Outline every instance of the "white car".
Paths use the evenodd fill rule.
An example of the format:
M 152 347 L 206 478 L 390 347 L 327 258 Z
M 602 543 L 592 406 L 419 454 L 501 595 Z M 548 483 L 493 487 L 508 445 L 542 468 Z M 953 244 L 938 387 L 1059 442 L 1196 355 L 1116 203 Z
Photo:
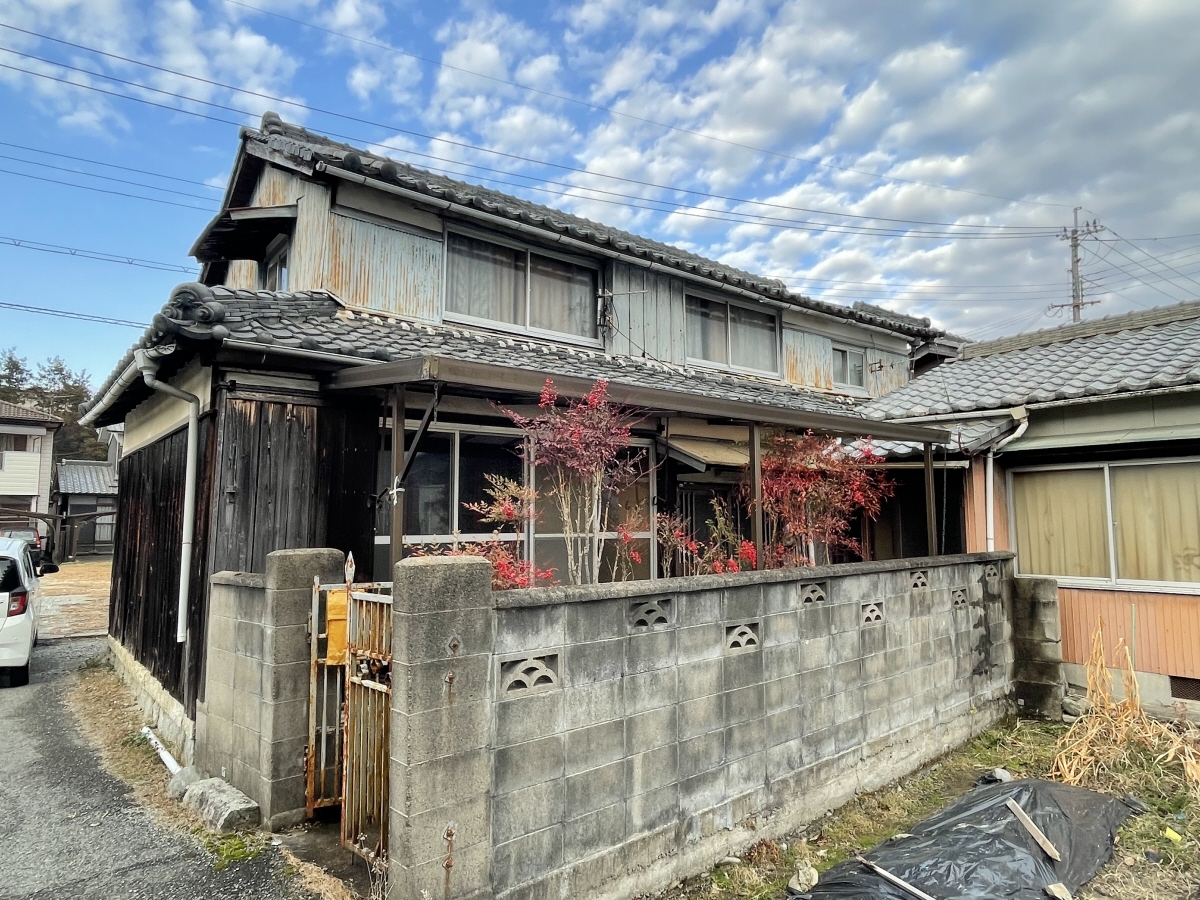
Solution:
M 20 686 L 28 683 L 31 652 L 37 640 L 37 612 L 39 596 L 39 572 L 33 563 L 28 543 L 21 538 L 0 538 L 0 668 L 7 669 L 10 686 Z M 41 569 L 41 574 L 48 574 L 58 571 L 58 566 L 46 563 Z

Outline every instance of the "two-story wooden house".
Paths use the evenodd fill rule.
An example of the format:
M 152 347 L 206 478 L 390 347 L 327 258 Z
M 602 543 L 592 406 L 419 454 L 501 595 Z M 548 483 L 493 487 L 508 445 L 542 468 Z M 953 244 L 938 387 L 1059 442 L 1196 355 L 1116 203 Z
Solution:
M 354 553 L 361 575 L 384 579 L 403 542 L 422 544 L 485 536 L 488 531 L 463 505 L 483 498 L 488 473 L 533 479 L 520 457 L 517 432 L 493 404 L 527 409 L 550 377 L 564 395 L 582 396 L 599 379 L 608 379 L 613 399 L 647 411 L 634 436 L 648 459 L 643 478 L 621 501 L 643 547 L 641 578 L 659 573 L 650 525 L 657 510 L 678 510 L 703 523 L 708 497 L 735 484 L 749 456 L 751 428 L 774 427 L 922 442 L 938 441 L 941 432 L 918 426 L 869 423 L 855 411 L 856 403 L 884 393 L 909 379 L 909 347 L 936 339 L 939 332 L 920 322 L 814 301 L 762 278 L 648 239 L 336 143 L 267 113 L 259 130 L 244 129 L 222 209 L 191 251 L 204 266 L 200 284 L 182 285 L 99 392 L 84 422 L 125 424 L 111 617 L 113 634 L 190 709 L 199 683 L 201 640 L 172 644 L 180 624 L 173 591 L 184 581 L 188 635 L 203 635 L 206 578 L 217 570 L 262 571 L 267 552 L 290 547 L 331 546 Z M 540 568 L 561 568 L 563 537 L 549 515 L 516 539 Z M 403 475 L 403 537 L 393 528 L 395 475 Z M 392 440 L 396 419 L 403 421 L 405 440 Z

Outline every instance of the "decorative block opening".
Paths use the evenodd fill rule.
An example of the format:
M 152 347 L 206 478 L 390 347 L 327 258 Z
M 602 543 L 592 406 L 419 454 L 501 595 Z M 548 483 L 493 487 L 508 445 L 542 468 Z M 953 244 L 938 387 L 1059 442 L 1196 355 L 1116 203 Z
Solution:
M 992 563 L 989 563 L 985 565 L 983 570 L 985 579 L 990 580 L 995 580 L 999 578 L 999 569 L 997 565 Z
M 884 604 L 882 600 L 878 600 L 870 603 L 862 604 L 862 623 L 867 625 L 880 623 L 884 621 Z
M 961 588 L 956 588 L 952 590 L 952 608 L 960 608 L 968 606 L 968 598 L 965 590 Z
M 725 643 L 726 649 L 733 652 L 757 649 L 760 645 L 759 623 L 747 623 L 727 627 Z
M 555 689 L 560 686 L 558 653 L 542 656 L 520 658 L 501 663 L 500 676 L 500 697 L 509 697 Z
M 915 570 L 910 573 L 910 586 L 912 590 L 916 590 L 927 589 L 929 586 L 928 573 L 924 570 Z
M 632 629 L 649 629 L 660 626 L 669 625 L 673 620 L 674 604 L 670 598 L 657 598 L 649 601 L 637 601 L 631 604 L 629 621 Z
M 802 604 L 808 604 L 826 601 L 828 594 L 827 583 L 822 582 L 820 583 L 813 583 L 804 585 L 801 592 L 801 600 Z

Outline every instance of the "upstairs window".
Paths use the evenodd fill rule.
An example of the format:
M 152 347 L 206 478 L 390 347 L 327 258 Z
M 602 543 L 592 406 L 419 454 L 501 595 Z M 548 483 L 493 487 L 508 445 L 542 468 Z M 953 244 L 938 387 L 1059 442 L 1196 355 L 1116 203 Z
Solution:
M 861 350 L 835 347 L 833 351 L 833 380 L 835 384 L 847 386 L 860 387 L 865 387 L 865 361 L 864 354 Z
M 686 299 L 687 352 L 689 357 L 723 367 L 778 374 L 778 318 L 774 314 L 765 313 L 735 304 L 689 296 Z
M 284 291 L 288 289 L 287 278 L 289 242 L 287 237 L 281 235 L 269 245 L 264 261 L 260 266 L 260 288 L 269 291 Z
M 447 237 L 447 277 L 446 310 L 451 315 L 526 330 L 569 335 L 592 341 L 598 340 L 596 270 L 590 267 L 450 232 Z

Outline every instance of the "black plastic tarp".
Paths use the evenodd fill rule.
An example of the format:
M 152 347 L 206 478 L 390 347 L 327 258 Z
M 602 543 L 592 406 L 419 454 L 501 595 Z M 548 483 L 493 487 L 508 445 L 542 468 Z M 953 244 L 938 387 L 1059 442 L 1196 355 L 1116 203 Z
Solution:
M 1086 789 L 1033 779 L 979 786 L 944 810 L 914 827 L 910 834 L 889 840 L 862 856 L 938 900 L 991 900 L 995 898 L 1045 900 L 1044 887 L 1059 881 L 1073 893 L 1093 877 L 1111 857 L 1117 830 L 1134 811 L 1129 803 Z M 912 896 L 851 859 L 829 869 L 808 896 L 823 900 L 913 900 Z M 1014 799 L 1062 855 L 1059 862 L 1052 861 L 1006 806 L 1007 799 Z

